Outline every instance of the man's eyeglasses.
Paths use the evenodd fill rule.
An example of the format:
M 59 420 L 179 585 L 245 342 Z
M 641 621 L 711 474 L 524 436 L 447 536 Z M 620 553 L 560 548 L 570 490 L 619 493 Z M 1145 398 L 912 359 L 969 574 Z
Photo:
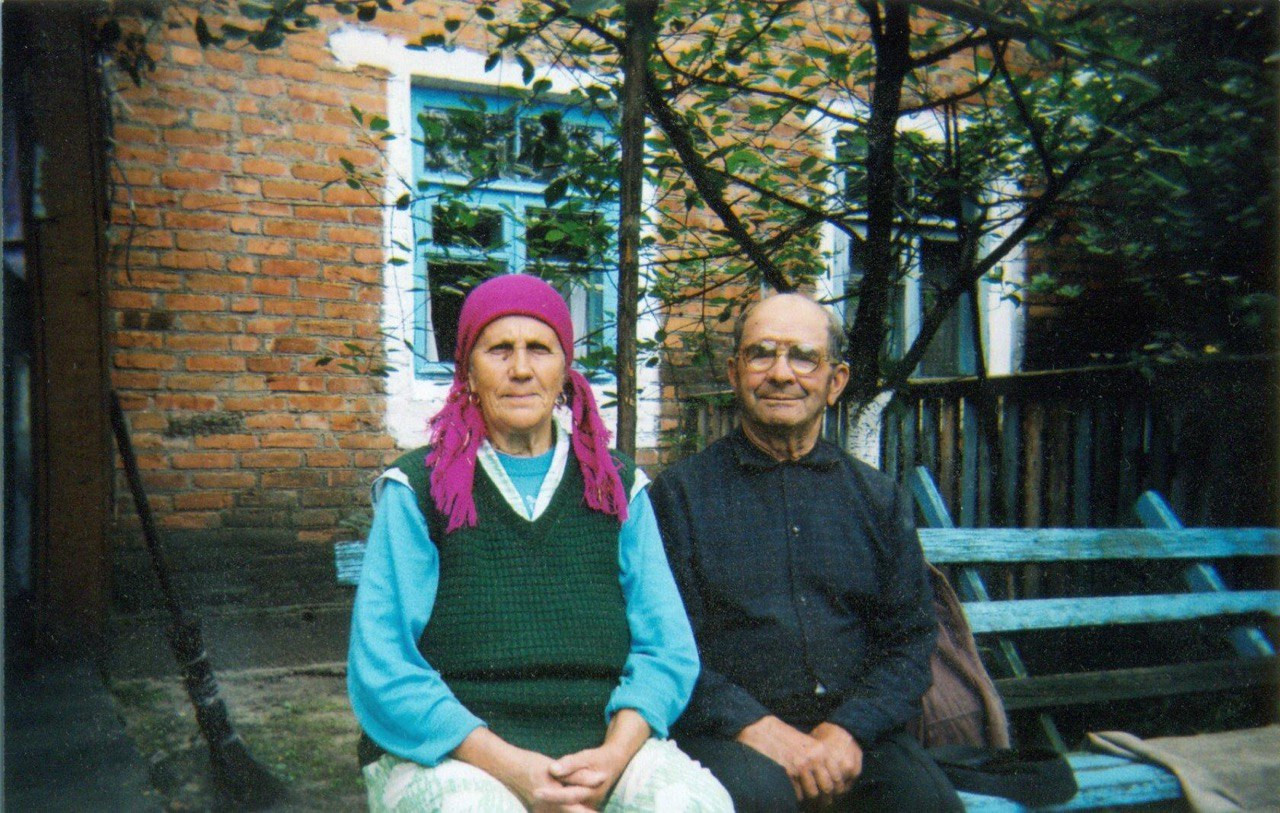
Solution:
M 763 372 L 771 369 L 779 356 L 784 357 L 791 370 L 798 375 L 805 375 L 813 372 L 826 360 L 823 351 L 805 344 L 788 345 L 784 346 L 772 341 L 764 341 L 749 345 L 741 349 L 740 356 L 749 369 L 756 372 Z

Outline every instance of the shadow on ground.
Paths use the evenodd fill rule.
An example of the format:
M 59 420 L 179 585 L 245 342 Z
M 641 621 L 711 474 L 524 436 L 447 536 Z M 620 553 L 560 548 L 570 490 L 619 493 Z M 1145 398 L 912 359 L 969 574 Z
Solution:
M 340 664 L 217 672 L 218 681 L 233 724 L 255 758 L 289 788 L 287 800 L 270 808 L 274 811 L 350 811 L 364 808 L 364 793 L 355 757 L 358 730 L 347 700 L 344 670 Z M 177 677 L 114 679 L 109 686 L 128 733 L 148 766 L 150 779 L 168 811 L 213 811 L 219 809 L 212 785 L 207 745 L 202 737 L 183 686 Z

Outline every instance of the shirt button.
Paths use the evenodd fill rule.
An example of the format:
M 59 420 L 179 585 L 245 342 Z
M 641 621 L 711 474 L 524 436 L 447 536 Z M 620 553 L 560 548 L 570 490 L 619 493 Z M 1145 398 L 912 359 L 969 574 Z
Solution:
M 790 530 L 792 534 L 798 535 L 800 532 L 800 527 L 797 525 L 792 525 Z
M 817 696 L 822 696 L 826 694 L 827 690 L 825 686 L 819 682 L 816 682 L 814 689 L 814 694 Z

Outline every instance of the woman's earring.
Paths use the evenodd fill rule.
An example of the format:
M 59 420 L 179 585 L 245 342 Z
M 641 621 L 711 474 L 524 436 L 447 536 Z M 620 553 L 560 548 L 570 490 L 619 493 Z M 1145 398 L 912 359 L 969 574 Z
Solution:
M 568 401 L 567 394 L 562 390 L 558 395 L 555 401 L 556 406 L 563 407 L 567 405 Z
M 475 405 L 479 405 L 479 399 L 475 392 L 468 390 L 467 393 L 467 398 L 470 404 Z

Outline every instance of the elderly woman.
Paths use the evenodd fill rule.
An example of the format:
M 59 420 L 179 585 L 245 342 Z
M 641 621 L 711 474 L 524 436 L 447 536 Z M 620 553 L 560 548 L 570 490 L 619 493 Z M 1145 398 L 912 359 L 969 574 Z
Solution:
M 612 452 L 587 381 L 569 366 L 574 342 L 569 309 L 553 288 L 532 276 L 508 275 L 488 280 L 469 293 L 460 312 L 454 382 L 444 408 L 432 420 L 432 445 L 404 455 L 374 483 L 375 515 L 353 614 L 348 679 L 351 703 L 363 731 L 361 757 L 371 810 L 652 810 L 729 811 L 729 797 L 709 774 L 664 738 L 689 698 L 698 670 L 696 647 L 661 545 L 642 474 L 622 456 Z M 571 435 L 553 416 L 556 406 L 567 406 L 573 418 Z

